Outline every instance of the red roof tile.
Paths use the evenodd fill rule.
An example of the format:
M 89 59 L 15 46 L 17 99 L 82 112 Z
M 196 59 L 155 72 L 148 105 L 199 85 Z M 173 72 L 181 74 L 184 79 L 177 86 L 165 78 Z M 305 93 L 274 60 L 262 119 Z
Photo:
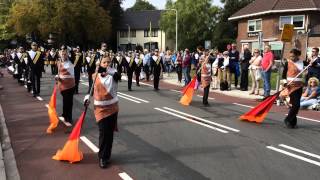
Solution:
M 311 10 L 316 10 L 320 11 L 320 0 L 255 0 L 255 1 L 251 3 L 245 7 L 241 9 L 230 17 L 229 20 L 241 19 L 242 18 L 249 17 L 271 13 L 296 11 L 308 9 Z

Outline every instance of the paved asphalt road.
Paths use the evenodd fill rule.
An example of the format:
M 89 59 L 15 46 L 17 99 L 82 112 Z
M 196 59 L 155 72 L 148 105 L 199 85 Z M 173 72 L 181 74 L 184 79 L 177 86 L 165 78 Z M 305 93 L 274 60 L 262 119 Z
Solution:
M 132 92 L 127 91 L 127 81 L 121 81 L 119 85 L 120 110 L 118 120 L 120 130 L 115 137 L 112 159 L 113 166 L 108 170 L 99 170 L 96 160 L 96 153 L 82 141 L 81 146 L 84 152 L 85 160 L 75 165 L 66 165 L 66 163 L 49 160 L 52 154 L 48 153 L 48 157 L 42 152 L 44 159 L 48 159 L 45 164 L 34 158 L 28 160 L 38 162 L 43 166 L 54 167 L 62 171 L 79 172 L 82 178 L 99 179 L 103 176 L 107 179 L 119 179 L 119 173 L 124 172 L 134 179 L 167 180 L 236 179 L 253 180 L 258 179 L 262 180 L 267 179 L 319 179 L 320 175 L 320 120 L 318 112 L 302 112 L 303 117 L 298 120 L 299 129 L 286 129 L 282 123 L 287 109 L 274 108 L 263 124 L 248 123 L 238 120 L 239 116 L 249 110 L 256 102 L 246 102 L 246 100 L 219 95 L 211 95 L 209 107 L 202 106 L 202 98 L 196 95 L 190 107 L 181 106 L 178 102 L 181 95 L 170 85 L 161 84 L 160 91 L 153 91 L 152 87 L 145 85 L 137 88 L 134 83 Z M 91 106 L 83 128 L 82 135 L 96 146 L 98 142 L 98 130 Z M 43 108 L 45 118 L 46 110 L 44 104 L 48 103 L 54 83 L 51 76 L 45 75 L 42 81 L 42 88 L 41 97 L 45 100 L 32 103 L 38 103 L 37 107 Z M 50 143 L 56 147 L 62 147 L 67 137 L 61 124 L 49 141 L 42 129 L 35 129 L 31 131 L 41 131 L 37 139 L 47 138 L 46 143 Z M 83 108 L 82 101 L 88 88 L 86 80 L 81 82 L 79 95 L 75 95 L 73 116 L 75 120 L 79 116 Z M 55 177 L 55 170 L 48 168 L 36 168 L 39 179 Z M 22 179 L 35 179 L 29 177 L 27 169 L 32 167 L 21 166 L 24 162 L 19 157 L 17 163 Z M 61 115 L 61 95 L 58 96 L 57 110 Z M 16 154 L 19 145 L 13 137 L 13 147 Z M 23 148 L 30 149 L 38 145 L 30 143 Z M 14 131 L 9 119 L 8 126 L 10 134 Z M 69 176 L 61 176 L 60 179 L 72 179 L 70 173 Z M 12 87 L 22 89 L 26 95 L 25 88 L 12 85 Z M 4 107 L 5 116 L 8 110 Z M 39 148 L 39 152 L 45 149 Z M 96 173 L 100 176 L 92 175 Z M 90 162 L 88 167 L 88 158 Z

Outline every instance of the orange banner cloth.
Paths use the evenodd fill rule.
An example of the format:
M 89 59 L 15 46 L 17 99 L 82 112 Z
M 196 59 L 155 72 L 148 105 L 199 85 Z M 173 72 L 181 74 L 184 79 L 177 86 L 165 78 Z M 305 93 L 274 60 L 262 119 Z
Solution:
M 263 122 L 263 121 L 270 110 L 275 101 L 278 97 L 280 93 L 281 92 L 279 92 L 275 94 L 266 98 L 265 100 L 260 103 L 255 107 L 248 112 L 241 116 L 240 117 L 241 120 L 245 120 L 247 121 L 259 123 Z
M 71 163 L 73 163 L 81 161 L 83 158 L 83 154 L 79 149 L 79 142 L 82 125 L 85 118 L 86 111 L 84 111 L 78 120 L 69 137 L 62 150 L 58 150 L 56 154 L 56 155 L 53 156 L 52 159 L 62 161 L 68 161 Z
M 50 124 L 46 131 L 49 134 L 51 134 L 53 131 L 58 125 L 59 121 L 58 116 L 56 110 L 56 100 L 57 88 L 55 84 L 54 88 L 53 93 L 52 93 L 48 107 L 48 114 L 50 122 Z
M 182 92 L 183 96 L 181 97 L 180 102 L 181 104 L 187 106 L 191 103 L 193 96 L 195 88 L 196 82 L 196 77 L 194 77 L 190 83 L 185 87 L 183 88 L 181 92 Z

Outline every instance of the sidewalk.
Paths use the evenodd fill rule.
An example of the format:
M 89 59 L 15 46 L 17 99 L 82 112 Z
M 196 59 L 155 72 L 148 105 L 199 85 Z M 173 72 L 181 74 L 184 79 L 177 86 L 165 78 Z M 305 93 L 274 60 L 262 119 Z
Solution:
M 232 85 L 232 87 L 231 91 L 222 91 L 219 89 L 210 89 L 210 93 L 211 92 L 222 94 L 228 96 L 241 98 L 250 99 L 260 99 L 264 98 L 260 95 L 249 95 L 250 91 L 243 91 L 234 88 L 234 85 Z M 167 73 L 165 73 L 164 72 L 162 81 L 163 81 L 167 83 L 183 87 L 184 86 L 184 82 L 180 83 L 178 81 L 177 75 L 175 72 L 171 72 L 169 78 Z M 261 95 L 263 93 L 263 89 L 259 89 Z M 273 90 L 272 89 L 271 94 L 273 94 L 277 91 Z M 249 89 L 251 88 L 250 86 Z M 211 86 L 212 88 L 212 85 Z

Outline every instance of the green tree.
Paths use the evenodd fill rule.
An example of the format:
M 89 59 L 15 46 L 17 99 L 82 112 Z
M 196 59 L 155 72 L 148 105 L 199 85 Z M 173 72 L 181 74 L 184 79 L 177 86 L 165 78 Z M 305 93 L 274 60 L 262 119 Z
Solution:
M 188 48 L 195 49 L 197 45 L 203 45 L 205 40 L 209 39 L 210 41 L 215 25 L 215 23 L 218 18 L 219 8 L 212 5 L 210 0 L 176 0 L 174 3 L 172 0 L 168 0 L 166 5 L 166 9 L 177 9 L 178 13 L 178 48 Z M 161 18 L 160 23 L 161 28 L 165 31 L 168 38 L 171 39 L 175 39 L 175 11 L 167 11 L 162 14 Z
M 13 37 L 14 35 L 14 33 L 10 33 L 8 30 L 7 23 L 7 21 L 9 17 L 9 12 L 11 5 L 13 1 L 7 0 L 0 0 L 0 41 L 7 40 Z
M 45 40 L 48 38 L 49 33 L 56 33 L 58 41 L 63 43 L 78 44 L 85 46 L 88 44 L 95 44 L 101 41 L 106 40 L 110 37 L 111 31 L 111 18 L 108 11 L 106 11 L 94 0 L 80 0 L 76 1 L 54 0 L 20 0 L 15 2 L 10 10 L 10 17 L 8 23 L 15 33 L 19 36 L 24 36 L 31 33 L 32 36 Z
M 254 0 L 221 0 L 222 3 L 224 3 L 224 7 L 220 11 L 219 20 L 215 27 L 213 36 L 212 41 L 213 39 L 213 44 L 221 51 L 225 50 L 226 49 L 226 45 L 230 43 L 235 42 L 237 37 L 237 30 L 238 32 L 237 26 L 237 22 L 233 21 L 228 21 L 228 18 L 238 11 L 242 8 L 246 6 Z
M 136 2 L 132 7 L 127 9 L 129 11 L 135 11 L 150 10 L 156 10 L 156 7 L 149 3 L 148 1 L 144 0 L 136 0 Z
M 121 23 L 121 18 L 123 14 L 123 9 L 121 8 L 121 4 L 123 0 L 100 0 L 100 4 L 105 10 L 111 12 L 109 13 L 112 19 L 111 23 L 112 25 L 112 31 L 110 41 L 110 45 L 113 50 L 117 50 L 117 26 L 118 28 L 120 21 Z

